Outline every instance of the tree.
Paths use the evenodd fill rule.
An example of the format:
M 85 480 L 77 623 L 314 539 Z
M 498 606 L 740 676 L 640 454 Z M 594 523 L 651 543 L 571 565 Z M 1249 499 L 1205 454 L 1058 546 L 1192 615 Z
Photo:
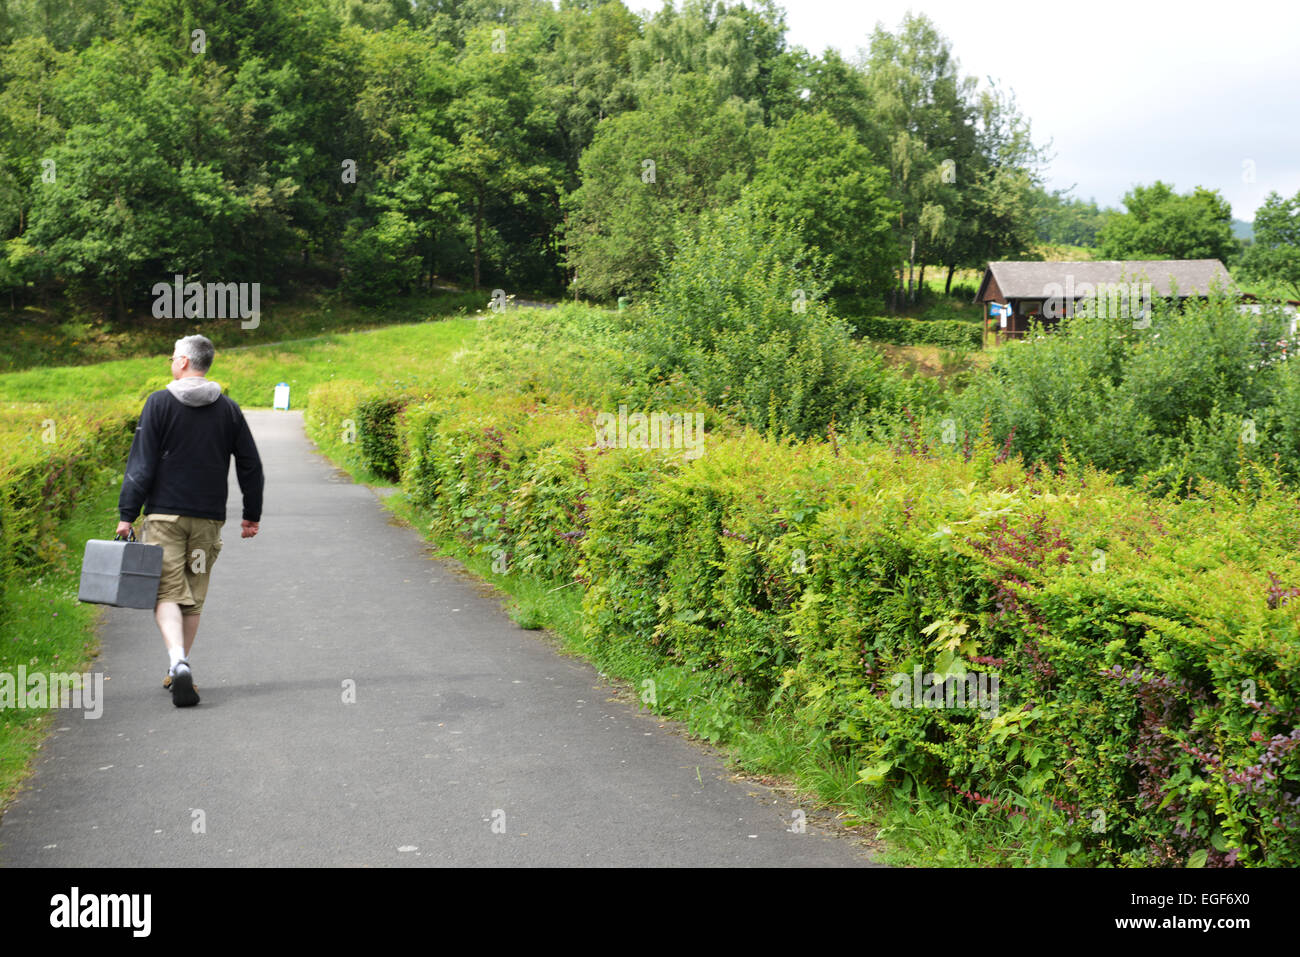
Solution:
M 54 176 L 36 189 L 25 241 L 53 274 L 71 279 L 90 291 L 110 294 L 116 316 L 122 317 L 128 300 L 145 300 L 153 282 L 177 271 L 219 274 L 240 264 L 230 241 L 254 213 L 256 198 L 233 188 L 206 151 L 204 132 L 222 127 L 213 122 L 212 102 L 200 82 L 148 66 L 147 50 L 112 42 L 99 44 L 82 54 L 77 66 L 63 77 L 58 94 L 70 125 L 62 142 L 48 150 Z
M 828 113 L 841 127 L 853 130 L 863 144 L 877 147 L 876 156 L 883 156 L 878 150 L 884 139 L 875 126 L 865 72 L 844 60 L 836 49 L 828 48 L 822 57 L 814 59 L 808 66 L 807 74 L 808 94 L 805 100 L 808 111 Z
M 889 169 L 893 195 L 900 206 L 896 228 L 898 274 L 897 291 L 911 301 L 917 296 L 922 279 L 913 284 L 915 266 L 923 266 L 929 254 L 956 242 L 956 212 L 959 200 L 955 179 L 975 152 L 972 108 L 967 104 L 976 83 L 973 78 L 960 79 L 957 61 L 952 57 L 949 43 L 926 17 L 907 14 L 897 36 L 878 25 L 872 35 L 865 63 L 867 89 L 871 99 L 875 155 L 884 158 Z
M 885 293 L 891 283 L 894 244 L 890 229 L 898 207 L 888 196 L 888 171 L 874 164 L 869 150 L 850 131 L 840 128 L 827 113 L 799 114 L 773 131 L 767 155 L 759 161 L 755 176 L 745 193 L 783 222 L 801 224 L 803 239 L 828 257 L 828 277 L 833 294 L 872 297 Z
M 575 271 L 571 289 L 591 296 L 604 297 L 648 289 L 672 250 L 676 221 L 735 201 L 752 174 L 758 149 L 757 135 L 743 106 L 733 99 L 719 104 L 706 78 L 683 76 L 676 90 L 658 97 L 640 109 L 603 121 L 580 163 L 581 185 L 564 200 L 569 215 L 566 232 L 567 264 Z
M 635 94 L 630 61 L 630 47 L 639 37 L 640 20 L 618 0 L 610 0 L 587 9 L 581 6 L 566 6 L 554 14 L 554 38 L 547 49 L 539 55 L 539 67 L 547 84 L 546 95 L 556 115 L 565 166 L 565 190 L 575 189 L 578 184 L 578 168 L 581 155 L 590 143 L 601 120 L 635 108 Z
M 453 144 L 444 167 L 446 181 L 459 200 L 463 226 L 473 253 L 473 286 L 477 290 L 481 284 L 484 249 L 488 244 L 499 243 L 502 223 L 524 214 L 530 218 L 544 243 L 558 220 L 558 194 L 563 173 L 557 151 L 546 148 L 555 127 L 555 118 L 538 89 L 529 36 L 521 29 L 513 29 L 507 39 L 486 25 L 471 32 L 465 52 L 457 65 L 456 95 L 448 109 Z
M 1300 298 L 1300 192 L 1290 199 L 1284 199 L 1275 191 L 1270 193 L 1265 202 L 1256 212 L 1254 223 L 1254 242 L 1243 255 L 1240 267 L 1244 277 L 1270 288 L 1284 288 L 1290 295 Z
M 4 27 L 7 20 L 9 30 L 16 37 L 41 38 L 59 50 L 78 49 L 87 46 L 97 37 L 109 37 L 117 34 L 126 18 L 119 0 L 79 0 L 75 4 L 63 0 L 9 0 L 0 6 L 0 42 L 5 42 Z
M 631 45 L 630 54 L 641 105 L 673 88 L 677 78 L 684 75 L 706 78 L 718 102 L 736 99 L 750 111 L 751 121 L 769 124 L 794 112 L 804 83 L 804 53 L 786 49 L 784 12 L 771 0 L 758 0 L 747 6 L 707 0 L 687 0 L 680 10 L 670 1 L 645 23 L 642 37 Z
M 1067 197 L 1068 190 L 1055 190 L 1050 193 L 1040 187 L 1035 190 L 1035 204 L 1037 220 L 1036 236 L 1039 241 L 1045 243 L 1086 247 L 1097 246 L 1097 238 L 1107 215 L 1116 210 L 1104 210 L 1098 207 L 1095 198 L 1085 201 L 1075 197 Z
M 1157 181 L 1150 186 L 1136 186 L 1123 198 L 1127 212 L 1114 214 L 1107 219 L 1099 238 L 1103 258 L 1118 260 L 1167 259 L 1219 259 L 1226 264 L 1234 256 L 1237 245 L 1232 233 L 1231 205 L 1217 192 L 1198 187 L 1186 195 L 1176 194 L 1170 185 Z
M 30 210 L 36 194 L 56 171 L 41 161 L 50 159 L 48 151 L 62 140 L 65 133 L 58 119 L 58 103 L 53 87 L 58 74 L 67 68 L 73 56 L 58 53 L 44 37 L 29 37 L 13 42 L 0 61 L 0 241 L 17 244 L 27 228 Z M 19 254 L 16 245 L 0 257 L 2 263 L 12 258 L 15 262 L 0 266 L 0 287 L 12 290 L 24 282 L 23 270 L 15 264 L 20 260 L 29 261 L 26 253 Z
M 1035 193 L 1041 190 L 1039 172 L 1044 152 L 1033 144 L 1028 121 L 1016 109 L 1014 97 L 994 87 L 981 91 L 975 104 L 973 150 L 965 159 L 964 171 L 959 164 L 952 176 L 957 192 L 956 216 L 948 216 L 945 224 L 956 223 L 940 233 L 946 242 L 939 244 L 939 261 L 948 267 L 945 294 L 950 290 L 953 274 L 958 266 L 981 268 L 991 261 L 1027 255 L 1035 240 Z
M 454 137 L 448 109 L 455 96 L 454 52 L 451 47 L 399 24 L 390 30 L 360 35 L 362 85 L 355 102 L 352 143 L 357 175 L 354 183 L 343 184 L 341 175 L 335 178 L 339 204 L 355 221 L 348 226 L 352 247 L 349 259 L 366 254 L 364 230 L 379 227 L 384 214 L 395 213 L 414 227 L 420 269 L 430 280 L 441 272 L 458 272 L 468 264 L 471 253 L 457 227 L 457 194 L 452 191 L 446 169 Z M 417 285 L 415 276 L 403 276 L 400 284 Z M 383 229 L 390 247 L 393 230 Z M 398 261 L 409 263 L 404 250 Z

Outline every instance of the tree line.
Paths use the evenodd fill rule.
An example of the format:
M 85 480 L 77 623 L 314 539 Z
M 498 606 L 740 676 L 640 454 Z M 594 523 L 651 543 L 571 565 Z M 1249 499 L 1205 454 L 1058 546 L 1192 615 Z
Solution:
M 1033 239 L 1030 199 L 1041 157 L 1009 95 L 962 76 L 948 42 L 926 18 L 909 16 L 895 34 L 879 26 L 860 60 L 811 53 L 787 43 L 784 13 L 769 0 L 744 5 L 687 0 L 642 18 L 619 2 L 359 2 L 355 0 L 257 0 L 232 6 L 212 0 L 105 0 L 75 5 L 25 0 L 6 4 L 0 23 L 0 288 L 15 302 L 61 294 L 123 312 L 140 307 L 154 281 L 178 272 L 197 279 L 258 281 L 271 296 L 290 283 L 339 283 L 361 300 L 381 300 L 445 280 L 604 298 L 645 292 L 674 248 L 680 224 L 738 201 L 762 206 L 768 215 L 797 225 L 828 260 L 834 293 L 899 302 L 916 293 L 925 269 L 957 267 L 1024 251 Z
M 994 259 L 1025 257 L 1040 240 L 1049 200 L 1040 174 L 1046 158 L 1010 92 L 963 75 L 948 41 L 927 17 L 908 15 L 895 32 L 878 25 L 860 56 L 816 55 L 787 42 L 784 12 L 770 0 L 739 4 L 691 0 L 639 17 L 618 0 L 443 0 L 253 0 L 232 6 L 215 0 L 97 0 L 71 5 L 51 0 L 9 0 L 0 10 L 0 282 L 11 306 L 60 298 L 119 317 L 146 306 L 152 285 L 179 273 L 197 281 L 257 281 L 268 298 L 298 286 L 340 286 L 359 302 L 380 302 L 449 280 L 469 285 L 604 299 L 645 293 L 700 215 L 740 203 L 797 230 L 824 260 L 829 296 L 900 307 L 918 297 L 927 269 L 947 274 Z

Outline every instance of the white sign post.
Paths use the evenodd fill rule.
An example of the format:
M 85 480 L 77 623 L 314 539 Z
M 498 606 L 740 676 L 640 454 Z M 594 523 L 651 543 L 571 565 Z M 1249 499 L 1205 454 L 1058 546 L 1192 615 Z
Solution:
M 290 406 L 290 388 L 288 384 L 284 382 L 280 382 L 275 386 L 274 393 L 273 410 L 289 410 Z

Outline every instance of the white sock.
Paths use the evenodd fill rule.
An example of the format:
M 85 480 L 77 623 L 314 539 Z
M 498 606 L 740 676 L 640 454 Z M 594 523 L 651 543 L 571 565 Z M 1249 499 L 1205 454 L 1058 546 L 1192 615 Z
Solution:
M 186 659 L 183 651 L 168 648 L 170 662 L 169 669 L 169 673 L 174 673 L 175 667 L 178 662 Z

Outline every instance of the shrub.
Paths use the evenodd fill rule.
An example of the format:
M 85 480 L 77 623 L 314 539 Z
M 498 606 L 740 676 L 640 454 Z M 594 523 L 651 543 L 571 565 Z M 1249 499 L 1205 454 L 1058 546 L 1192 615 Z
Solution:
M 877 317 L 858 318 L 853 320 L 857 333 L 867 339 L 898 344 L 929 344 L 962 349 L 980 348 L 982 344 L 982 330 L 979 325 L 957 320 L 921 320 L 904 317 Z
M 309 437 L 346 468 L 358 468 L 362 464 L 358 440 L 357 407 L 363 396 L 375 389 L 371 384 L 355 380 L 335 380 L 316 385 L 309 390 L 307 407 L 304 416 L 305 429 Z
M 460 403 L 436 400 L 411 406 L 404 425 L 408 455 L 402 485 L 414 503 L 430 509 L 438 526 L 499 559 L 502 570 L 519 570 L 549 578 L 568 578 L 577 566 L 577 542 L 585 533 L 585 493 L 587 463 L 594 454 L 593 413 L 560 406 L 547 406 L 514 396 Z
M 1233 482 L 1242 458 L 1271 462 L 1276 453 L 1289 480 L 1300 479 L 1300 445 L 1287 417 L 1297 411 L 1300 369 L 1290 357 L 1296 350 L 1280 313 L 1243 314 L 1232 297 L 1217 296 L 1178 308 L 1157 300 L 1149 328 L 1135 328 L 1131 319 L 1076 318 L 1063 321 L 1061 330 L 1002 348 L 988 374 L 976 378 L 946 412 L 971 435 L 978 432 L 985 417 L 997 442 L 1011 436 L 1011 449 L 1030 462 L 1055 463 L 1067 442 L 1072 455 L 1132 480 L 1146 474 L 1153 489 L 1185 489 L 1201 477 Z
M 895 381 L 879 357 L 854 342 L 847 323 L 831 315 L 822 298 L 821 266 L 802 245 L 794 228 L 770 220 L 749 205 L 739 204 L 703 218 L 694 232 L 679 236 L 678 251 L 659 278 L 653 302 L 645 312 L 637 340 L 654 365 L 665 373 L 680 372 L 700 390 L 707 403 L 749 426 L 798 437 L 823 434 L 833 419 L 844 424 L 891 400 Z
M 788 450 L 750 440 L 727 443 L 684 469 L 656 462 L 621 463 L 593 483 L 582 574 L 591 582 L 583 607 L 596 644 L 629 646 L 647 668 L 663 663 L 703 674 L 755 714 L 775 706 L 858 762 L 863 781 L 903 790 L 937 787 L 996 813 L 1024 813 L 1056 829 L 1060 853 L 1084 861 L 1154 865 L 1193 862 L 1271 864 L 1296 860 L 1300 764 L 1294 720 L 1297 610 L 1283 607 L 1300 570 L 1291 554 L 1300 522 L 1277 488 L 1253 502 L 1215 490 L 1216 507 L 1152 503 L 1096 473 L 1030 476 L 986 447 L 970 458 L 933 459 L 862 447 L 837 456 L 824 446 Z M 1000 678 L 1000 711 L 894 707 L 895 677 L 919 669 L 928 674 L 982 673 Z M 1242 688 L 1266 688 L 1251 703 Z
M 93 487 L 107 468 L 121 469 L 125 464 L 140 406 L 135 400 L 110 403 L 94 410 L 69 403 L 53 406 L 32 404 L 12 405 L 0 411 L 0 434 L 6 453 L 0 461 L 0 612 L 3 608 L 3 586 L 14 574 L 35 572 L 64 558 L 57 528 L 70 516 L 86 490 Z
M 415 396 L 408 393 L 374 395 L 363 399 L 355 407 L 360 464 L 371 472 L 390 481 L 400 481 L 399 466 L 403 452 L 399 431 L 401 414 Z

